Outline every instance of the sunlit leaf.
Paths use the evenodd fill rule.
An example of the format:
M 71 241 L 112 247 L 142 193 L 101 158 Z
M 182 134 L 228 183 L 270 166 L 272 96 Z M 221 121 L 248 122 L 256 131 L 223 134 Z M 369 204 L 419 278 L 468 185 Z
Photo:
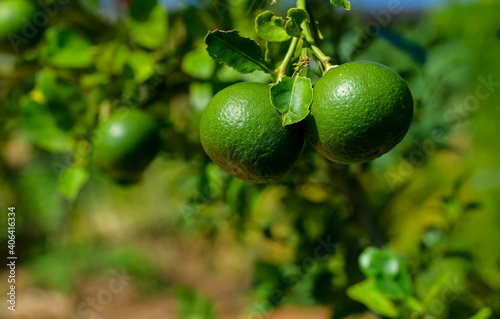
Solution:
M 345 9 L 346 10 L 350 10 L 350 2 L 346 0 L 331 0 L 331 3 L 335 6 L 339 8 Z
M 482 309 L 478 311 L 475 315 L 470 318 L 471 319 L 487 319 L 491 317 L 493 313 L 492 309 L 489 307 L 483 307 Z
M 211 78 L 215 69 L 215 64 L 214 60 L 210 58 L 205 49 L 204 46 L 198 46 L 196 49 L 191 51 L 184 55 L 181 65 L 182 71 L 196 78 L 201 79 L 207 80 Z
M 217 62 L 224 63 L 242 73 L 249 73 L 255 70 L 259 70 L 267 72 L 271 71 L 266 63 L 262 58 L 263 51 L 256 42 L 249 38 L 241 37 L 237 31 L 224 31 L 216 30 L 208 33 L 205 39 L 205 43 L 207 44 L 207 50 L 210 56 Z
M 213 88 L 211 83 L 194 82 L 189 85 L 189 95 L 191 107 L 195 110 L 199 112 L 203 111 L 212 97 L 213 97 Z
M 395 299 L 404 299 L 411 296 L 411 280 L 408 272 L 404 264 L 395 256 L 388 251 L 381 250 L 374 247 L 368 247 L 363 251 L 359 257 L 359 263 L 361 271 L 369 278 L 373 279 L 379 292 L 385 296 Z
M 61 194 L 70 200 L 74 200 L 77 196 L 80 190 L 88 179 L 89 175 L 88 171 L 84 168 L 80 166 L 70 166 L 65 169 L 60 173 L 58 181 L 58 189 Z
M 152 56 L 142 51 L 135 51 L 130 53 L 125 67 L 123 72 L 130 72 L 132 73 L 125 77 L 132 79 L 137 83 L 142 83 L 153 75 L 155 71 L 155 61 Z
M 42 59 L 47 63 L 56 67 L 63 68 L 85 68 L 91 66 L 93 63 L 93 58 L 91 50 L 91 42 L 84 36 L 70 29 L 61 27 L 55 27 L 47 30 L 45 34 L 45 45 L 41 53 Z
M 384 272 L 385 262 L 386 262 L 386 258 L 385 254 L 381 253 L 380 250 L 374 247 L 368 247 L 360 254 L 359 258 L 359 262 L 360 268 L 363 273 L 366 277 L 374 277 Z
M 106 85 L 109 83 L 109 77 L 105 74 L 98 72 L 94 73 L 88 74 L 87 75 L 83 75 L 80 80 L 80 85 L 81 83 L 82 88 L 91 88 Z
M 284 126 L 299 122 L 305 118 L 309 113 L 309 106 L 311 105 L 313 98 L 313 91 L 310 79 L 296 76 L 291 78 L 285 77 L 279 82 L 271 87 L 270 90 L 271 101 L 273 105 L 282 115 L 282 124 Z
M 255 25 L 256 33 L 261 37 L 267 41 L 276 42 L 282 42 L 286 41 L 290 39 L 290 37 L 285 30 L 285 23 L 283 19 L 277 16 L 271 11 L 265 11 L 257 16 L 255 21 Z
M 372 278 L 364 281 L 349 287 L 347 290 L 347 295 L 354 300 L 362 303 L 370 309 L 375 312 L 381 315 L 391 318 L 398 318 L 399 314 L 397 308 L 393 302 L 379 292 Z
M 164 45 L 167 39 L 168 29 L 168 16 L 165 10 L 157 0 L 133 0 L 130 5 L 130 13 L 129 26 L 131 34 L 135 41 L 142 46 L 151 49 L 157 49 Z

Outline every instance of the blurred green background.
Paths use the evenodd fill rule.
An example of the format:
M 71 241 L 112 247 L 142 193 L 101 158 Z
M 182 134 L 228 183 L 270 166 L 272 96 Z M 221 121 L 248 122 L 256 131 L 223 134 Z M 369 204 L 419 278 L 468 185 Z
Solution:
M 500 318 L 500 155 L 498 122 L 500 118 L 500 1 L 490 0 L 414 4 L 407 1 L 351 1 L 352 10 L 348 12 L 335 8 L 326 0 L 311 0 L 311 6 L 325 39 L 318 44 L 337 64 L 355 60 L 373 60 L 396 70 L 407 81 L 415 100 L 415 117 L 407 137 L 393 151 L 370 163 L 348 166 L 332 164 L 308 147 L 295 167 L 281 181 L 261 186 L 232 178 L 208 160 L 199 141 L 198 128 L 201 112 L 214 94 L 226 86 L 242 81 L 270 82 L 269 76 L 259 72 L 244 75 L 212 61 L 205 50 L 204 37 L 209 29 L 239 30 L 241 35 L 255 38 L 254 17 L 267 8 L 284 17 L 293 1 L 235 0 L 158 1 L 154 0 L 88 1 L 39 1 L 43 12 L 32 22 L 38 36 L 18 38 L 13 52 L 12 42 L 0 44 L 0 255 L 0 293 L 7 300 L 7 207 L 16 206 L 16 312 L 7 310 L 8 302 L 1 301 L 0 318 L 70 319 L 75 318 L 241 318 L 327 318 Z M 162 149 L 137 185 L 119 185 L 96 168 L 92 160 L 92 135 L 99 122 L 123 106 L 148 111 L 161 125 Z M 0 8 L 0 20 L 9 18 Z

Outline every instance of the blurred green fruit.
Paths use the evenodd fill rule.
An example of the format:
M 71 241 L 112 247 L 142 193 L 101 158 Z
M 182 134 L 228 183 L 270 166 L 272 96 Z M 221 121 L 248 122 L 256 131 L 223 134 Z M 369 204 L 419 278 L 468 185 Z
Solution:
M 0 2 L 0 51 L 7 53 L 19 53 L 24 51 L 29 48 L 33 47 L 41 37 L 48 21 L 48 16 L 40 10 L 34 1 L 24 0 L 4 0 Z
M 155 121 L 145 112 L 136 109 L 132 109 L 127 111 L 114 114 L 100 126 L 94 136 L 94 157 L 97 164 L 100 168 L 118 181 L 123 182 L 138 182 L 142 173 L 153 159 L 159 150 L 160 146 L 159 127 Z

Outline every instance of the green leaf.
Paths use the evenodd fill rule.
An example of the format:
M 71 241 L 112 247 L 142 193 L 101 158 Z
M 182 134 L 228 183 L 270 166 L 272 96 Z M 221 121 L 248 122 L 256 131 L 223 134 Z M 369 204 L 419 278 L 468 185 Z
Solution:
M 150 49 L 157 49 L 164 45 L 167 40 L 168 30 L 168 16 L 165 10 L 157 0 L 133 0 L 130 6 L 130 13 L 129 26 L 130 32 L 136 43 Z
M 257 16 L 255 23 L 255 28 L 256 32 L 259 36 L 267 41 L 276 42 L 282 42 L 286 41 L 290 39 L 290 37 L 285 30 L 285 23 L 283 19 L 277 16 L 271 11 L 265 11 Z
M 282 124 L 284 126 L 299 122 L 305 118 L 309 113 L 309 106 L 311 105 L 313 98 L 313 91 L 311 81 L 309 78 L 300 77 L 296 76 L 291 78 L 285 77 L 279 82 L 270 88 L 270 95 L 272 104 L 282 115 Z
M 381 315 L 392 318 L 398 318 L 399 316 L 398 310 L 393 302 L 379 292 L 375 284 L 373 279 L 368 279 L 364 281 L 349 287 L 347 290 L 347 295 L 352 299 L 362 303 L 370 309 L 375 312 Z
M 288 11 L 287 16 L 289 19 L 286 24 L 285 29 L 287 34 L 294 37 L 300 37 L 301 35 L 302 30 L 300 26 L 304 21 L 308 21 L 309 17 L 306 11 L 302 9 L 297 8 L 293 8 Z
M 391 252 L 373 247 L 368 247 L 359 255 L 359 263 L 361 271 L 369 278 L 374 279 L 376 286 L 380 293 L 389 298 L 396 299 L 405 299 L 411 296 L 411 289 L 412 283 L 408 271 L 403 263 L 395 256 Z
M 206 297 L 201 295 L 190 289 L 184 288 L 179 288 L 176 292 L 175 296 L 176 302 L 176 307 L 178 315 L 180 319 L 216 319 L 217 315 L 213 304 L 211 300 Z
M 217 70 L 216 75 L 216 79 L 221 82 L 231 83 L 232 82 L 237 82 L 241 80 L 241 76 L 244 75 L 233 69 L 224 64 Z M 249 75 L 255 74 L 259 74 L 257 73 L 250 73 Z
M 54 119 L 46 108 L 43 105 L 25 97 L 21 102 L 21 106 L 23 111 L 23 124 L 24 128 L 31 137 L 37 146 L 46 150 L 54 152 L 66 152 L 72 150 L 73 141 L 70 136 L 69 136 L 57 127 Z
M 208 80 L 212 78 L 215 67 L 215 63 L 206 53 L 204 45 L 198 46 L 195 50 L 191 51 L 184 55 L 181 65 L 181 68 L 183 72 L 192 76 L 199 79 Z
M 346 0 L 331 0 L 331 3 L 335 6 L 339 8 L 345 9 L 346 10 L 350 10 L 350 2 Z
M 94 87 L 104 86 L 108 84 L 110 79 L 109 78 L 107 74 L 96 72 L 97 73 L 92 73 L 84 75 L 81 76 L 80 83 L 82 88 L 85 89 L 96 88 Z
M 287 15 L 288 18 L 291 19 L 295 20 L 299 25 L 304 21 L 308 21 L 309 20 L 309 16 L 307 12 L 303 9 L 297 8 L 292 8 L 288 10 Z
M 439 299 L 445 285 L 449 283 L 451 276 L 450 274 L 446 273 L 441 275 L 437 278 L 433 278 L 432 284 L 429 289 L 422 303 L 422 307 L 424 311 L 430 311 L 430 307 L 433 301 Z
M 384 267 L 386 267 L 386 263 L 387 255 L 382 252 L 382 251 L 375 247 L 368 247 L 359 255 L 359 261 L 360 269 L 366 277 L 370 278 L 384 273 Z
M 58 190 L 61 194 L 70 200 L 75 200 L 80 190 L 87 181 L 89 176 L 88 172 L 84 167 L 74 165 L 66 168 L 62 171 L 57 184 Z
M 124 69 L 124 73 L 126 78 L 131 79 L 135 81 L 135 83 L 142 83 L 153 75 L 155 71 L 155 61 L 151 55 L 143 51 L 134 51 L 129 54 L 128 60 Z
M 211 83 L 196 82 L 192 82 L 189 86 L 189 97 L 190 103 L 192 108 L 200 113 L 202 112 L 210 101 L 213 96 L 213 87 Z
M 402 275 L 395 278 L 391 278 L 386 276 L 381 276 L 375 277 L 375 281 L 378 289 L 383 295 L 394 300 L 403 300 L 411 296 L 411 280 L 406 270 L 400 274 Z
M 70 29 L 61 27 L 55 27 L 46 31 L 45 36 L 45 45 L 42 50 L 41 55 L 43 61 L 53 66 L 61 68 L 83 68 L 90 67 L 93 63 L 93 56 L 91 50 L 91 42 L 84 36 Z
M 493 313 L 492 309 L 489 307 L 484 307 L 478 311 L 475 315 L 470 318 L 471 319 L 487 319 L 491 317 Z
M 205 38 L 205 42 L 207 45 L 207 50 L 210 56 L 217 62 L 224 63 L 233 68 L 241 73 L 250 73 L 255 70 L 259 70 L 270 73 L 271 71 L 267 63 L 262 58 L 263 51 L 256 42 L 249 38 L 240 36 L 238 31 L 224 31 L 216 30 L 208 33 Z

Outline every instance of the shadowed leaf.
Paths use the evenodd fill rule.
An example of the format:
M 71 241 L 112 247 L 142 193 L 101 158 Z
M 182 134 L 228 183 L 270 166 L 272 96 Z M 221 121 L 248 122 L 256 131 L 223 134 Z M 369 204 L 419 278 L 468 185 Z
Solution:
M 224 31 L 216 30 L 208 33 L 205 39 L 205 43 L 207 44 L 207 50 L 210 56 L 216 61 L 227 65 L 242 73 L 249 73 L 255 70 L 260 70 L 266 72 L 270 72 L 271 71 L 267 64 L 262 58 L 263 51 L 256 42 L 249 38 L 245 37 L 241 37 L 237 31 Z
M 295 37 L 300 37 L 301 35 L 302 30 L 300 26 L 303 22 L 308 20 L 310 18 L 309 17 L 306 11 L 302 9 L 297 8 L 293 8 L 288 11 L 287 16 L 289 19 L 289 21 L 287 21 L 285 29 L 288 35 Z

